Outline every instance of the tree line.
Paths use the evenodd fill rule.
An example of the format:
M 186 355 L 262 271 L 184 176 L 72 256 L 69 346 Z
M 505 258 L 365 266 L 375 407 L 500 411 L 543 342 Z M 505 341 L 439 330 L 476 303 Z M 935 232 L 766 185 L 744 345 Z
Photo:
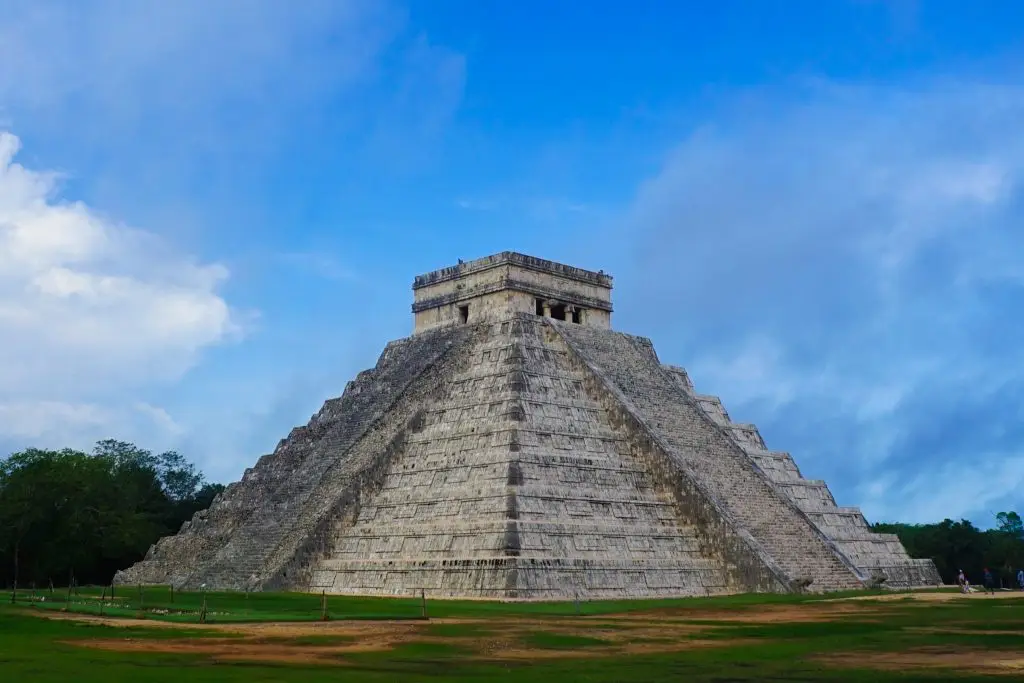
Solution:
M 933 559 L 944 583 L 955 584 L 958 571 L 962 569 L 972 584 L 981 584 L 984 569 L 988 567 L 1005 587 L 1017 587 L 1016 573 L 1024 567 L 1024 524 L 1017 511 L 1001 512 L 996 515 L 996 528 L 981 530 L 966 519 L 955 521 L 948 519 L 932 524 L 879 523 L 871 526 L 874 532 L 896 534 L 912 557 Z
M 55 450 L 27 449 L 0 460 L 0 581 L 3 585 L 38 586 L 80 584 L 109 584 L 115 572 L 140 560 L 156 539 L 175 532 L 197 511 L 207 508 L 224 486 L 207 482 L 195 466 L 174 450 L 155 454 L 130 443 L 107 439 L 96 444 L 91 454 L 71 449 Z
M 98 443 L 92 451 L 27 449 L 0 460 L 0 582 L 4 585 L 37 586 L 66 585 L 73 579 L 80 584 L 108 585 L 115 572 L 140 560 L 155 541 L 178 530 L 195 512 L 207 508 L 224 486 L 207 482 L 195 466 L 174 450 L 155 454 L 130 443 L 107 439 Z M 1007 586 L 1014 585 L 1017 571 L 1024 567 L 1024 524 L 1016 511 L 997 514 L 997 527 L 983 531 L 967 520 L 945 520 L 932 524 L 881 523 L 871 526 L 873 531 L 898 535 L 911 557 L 933 559 L 945 583 L 955 583 L 957 572 L 962 568 L 973 583 L 980 583 L 983 569 L 988 566 Z

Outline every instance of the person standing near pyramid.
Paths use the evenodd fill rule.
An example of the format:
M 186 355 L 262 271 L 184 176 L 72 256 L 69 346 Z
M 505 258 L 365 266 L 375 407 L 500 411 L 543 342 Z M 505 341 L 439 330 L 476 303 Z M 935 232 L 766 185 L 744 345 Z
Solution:
M 985 592 L 993 594 L 995 593 L 994 586 L 994 579 L 993 575 L 990 570 L 986 567 L 983 572 L 983 583 Z

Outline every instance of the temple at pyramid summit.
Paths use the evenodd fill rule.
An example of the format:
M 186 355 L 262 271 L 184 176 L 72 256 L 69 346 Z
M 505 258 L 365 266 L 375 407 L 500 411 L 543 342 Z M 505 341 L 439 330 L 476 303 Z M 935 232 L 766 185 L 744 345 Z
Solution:
M 305 424 L 297 427 L 174 535 L 159 540 L 139 563 L 117 574 L 121 584 L 169 584 L 182 588 L 323 591 L 342 594 L 521 599 L 688 596 L 741 592 L 835 591 L 873 585 L 908 587 L 942 583 L 932 561 L 911 559 L 896 536 L 872 533 L 859 508 L 838 506 L 824 481 L 804 479 L 789 452 L 769 450 L 754 425 L 733 422 L 718 397 L 697 392 L 683 368 L 661 363 L 649 339 L 612 330 L 611 276 L 511 252 L 503 252 L 415 277 L 413 335 L 387 344 L 375 367 L 362 372 Z

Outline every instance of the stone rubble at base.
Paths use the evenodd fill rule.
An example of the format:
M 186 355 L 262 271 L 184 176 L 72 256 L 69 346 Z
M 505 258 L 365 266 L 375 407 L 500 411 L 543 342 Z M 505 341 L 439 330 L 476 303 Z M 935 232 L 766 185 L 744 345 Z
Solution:
M 611 277 L 508 251 L 415 278 L 415 335 L 388 344 L 375 367 L 359 374 L 340 398 L 328 400 L 307 425 L 295 429 L 175 535 L 159 540 L 139 563 L 117 574 L 118 583 L 247 590 L 288 589 L 333 593 L 510 599 L 689 596 L 748 591 L 826 591 L 856 588 L 884 577 L 886 587 L 914 587 L 942 583 L 931 560 L 912 560 L 895 536 L 872 533 L 858 508 L 838 507 L 824 482 L 804 479 L 789 453 L 768 450 L 754 425 L 733 423 L 718 398 L 696 393 L 684 369 L 660 363 L 649 340 L 611 330 Z

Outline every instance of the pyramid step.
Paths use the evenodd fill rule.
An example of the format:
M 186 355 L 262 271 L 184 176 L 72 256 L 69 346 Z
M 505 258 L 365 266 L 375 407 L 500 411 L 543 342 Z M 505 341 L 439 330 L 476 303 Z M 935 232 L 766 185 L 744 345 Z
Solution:
M 929 568 L 897 559 L 891 539 L 863 532 L 859 510 L 836 507 L 824 482 L 802 479 L 790 456 L 766 451 L 755 426 L 730 423 L 720 403 L 694 395 L 685 370 L 662 367 L 646 340 L 571 323 L 548 323 L 535 316 L 517 313 L 504 320 L 432 329 L 388 345 L 374 369 L 358 375 L 340 398 L 328 400 L 306 426 L 297 428 L 180 533 L 157 544 L 144 561 L 123 576 L 186 577 L 189 583 L 228 588 L 290 587 L 351 594 L 408 595 L 420 590 L 435 596 L 510 599 L 570 599 L 581 592 L 589 597 L 654 597 L 787 588 L 791 579 L 811 577 L 813 590 L 836 590 L 858 583 L 844 552 L 891 573 L 894 581 L 922 580 Z
M 551 322 L 573 351 L 583 358 L 607 387 L 622 394 L 640 419 L 669 450 L 667 454 L 691 477 L 710 499 L 716 501 L 740 529 L 752 534 L 759 547 L 751 550 L 756 555 L 765 551 L 789 578 L 794 579 L 809 575 L 819 585 L 856 587 L 859 583 L 855 571 L 830 549 L 828 542 L 808 520 L 791 507 L 792 503 L 776 492 L 774 485 L 750 467 L 749 457 L 730 437 L 704 415 L 703 411 L 661 367 L 649 345 L 623 334 L 598 332 L 581 327 Z M 813 491 L 818 484 L 811 482 L 805 487 Z
M 407 595 L 421 592 L 434 597 L 473 596 L 507 599 L 527 597 L 534 599 L 571 599 L 581 594 L 591 597 L 648 597 L 652 595 L 706 595 L 729 591 L 727 579 L 719 567 L 707 561 L 654 560 L 645 562 L 567 558 L 552 559 L 534 558 L 494 558 L 457 557 L 442 561 L 336 562 L 317 570 L 312 581 L 313 588 L 331 593 L 379 595 Z

